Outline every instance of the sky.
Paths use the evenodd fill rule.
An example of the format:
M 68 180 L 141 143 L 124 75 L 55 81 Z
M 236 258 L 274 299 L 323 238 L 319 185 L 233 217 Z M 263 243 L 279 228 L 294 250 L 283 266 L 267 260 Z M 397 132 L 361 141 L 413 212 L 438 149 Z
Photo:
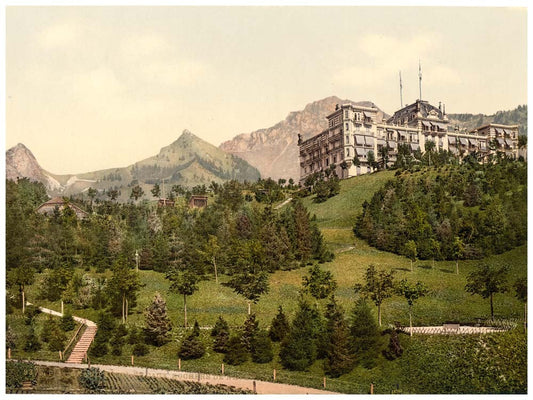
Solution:
M 158 153 L 160 149 L 176 140 L 185 128 L 215 146 L 239 134 L 273 126 L 293 111 L 302 110 L 307 104 L 332 95 L 355 101 L 369 100 L 391 115 L 400 105 L 398 72 L 402 73 L 404 106 L 419 98 L 418 77 L 419 60 L 422 68 L 422 98 L 433 104 L 445 103 L 447 113 L 493 113 L 527 103 L 527 9 L 496 7 L 328 7 L 324 6 L 214 7 L 125 7 L 35 7 L 8 6 L 6 10 L 6 87 L 6 150 L 20 142 L 30 149 L 44 169 L 55 174 L 71 174 L 129 165 Z

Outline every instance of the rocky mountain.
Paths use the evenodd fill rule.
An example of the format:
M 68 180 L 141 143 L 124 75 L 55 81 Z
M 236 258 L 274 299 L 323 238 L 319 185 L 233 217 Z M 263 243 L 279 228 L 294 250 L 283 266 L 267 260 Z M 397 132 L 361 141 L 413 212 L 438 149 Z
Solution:
M 109 169 L 74 175 L 53 175 L 43 170 L 39 165 L 29 150 L 21 144 L 9 150 L 6 155 L 6 170 L 8 179 L 14 179 L 18 176 L 28 177 L 33 180 L 43 182 L 48 189 L 50 195 L 66 195 L 75 194 L 86 191 L 90 186 L 102 192 L 111 189 L 117 189 L 120 193 L 119 201 L 128 201 L 132 187 L 138 184 L 143 188 L 146 198 L 151 198 L 150 191 L 155 183 L 160 183 L 164 180 L 166 187 L 177 184 L 187 187 L 205 184 L 207 186 L 213 181 L 220 183 L 231 179 L 255 181 L 260 177 L 258 170 L 245 161 L 214 146 L 202 140 L 190 132 L 185 130 L 177 140 L 164 148 L 156 155 L 126 167 Z
M 19 178 L 28 178 L 33 181 L 41 182 L 48 190 L 52 192 L 60 189 L 61 185 L 53 176 L 54 175 L 43 170 L 30 150 L 20 143 L 6 151 L 6 178 L 15 181 Z
M 345 104 L 349 103 L 364 106 L 375 106 L 372 102 L 366 101 L 355 102 L 350 100 L 343 100 L 335 96 L 332 96 L 306 105 L 303 110 L 290 113 L 285 119 L 272 127 L 238 135 L 231 140 L 221 143 L 220 148 L 245 160 L 258 169 L 263 177 L 270 177 L 274 179 L 284 178 L 286 179 L 293 178 L 296 182 L 299 178 L 298 143 L 298 134 L 301 134 L 304 140 L 323 131 L 327 128 L 326 116 L 334 111 L 336 104 Z M 384 119 L 389 117 L 380 110 L 378 117 Z

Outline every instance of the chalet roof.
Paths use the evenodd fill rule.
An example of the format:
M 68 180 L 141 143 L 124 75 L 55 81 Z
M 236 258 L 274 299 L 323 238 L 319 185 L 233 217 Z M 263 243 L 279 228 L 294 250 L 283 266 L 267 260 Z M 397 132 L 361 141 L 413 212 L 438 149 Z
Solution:
M 40 205 L 36 210 L 38 212 L 45 213 L 49 209 L 64 207 L 67 205 L 75 212 L 77 216 L 83 218 L 89 214 L 80 208 L 80 207 L 73 203 L 68 201 L 61 197 L 55 197 Z

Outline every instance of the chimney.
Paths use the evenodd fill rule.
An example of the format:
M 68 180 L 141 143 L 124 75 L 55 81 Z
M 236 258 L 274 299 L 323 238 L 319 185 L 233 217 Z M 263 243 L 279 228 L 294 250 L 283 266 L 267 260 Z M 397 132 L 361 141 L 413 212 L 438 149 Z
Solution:
M 439 100 L 439 111 L 442 111 L 441 107 L 441 103 Z
M 447 115 L 446 114 L 445 108 L 445 104 L 443 104 L 443 109 L 442 113 L 443 111 L 443 116 Z

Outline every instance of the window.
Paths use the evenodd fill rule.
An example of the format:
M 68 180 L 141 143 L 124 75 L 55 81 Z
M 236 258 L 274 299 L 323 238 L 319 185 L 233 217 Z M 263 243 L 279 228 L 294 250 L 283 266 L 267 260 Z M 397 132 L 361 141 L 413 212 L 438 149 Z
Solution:
M 346 143 L 350 143 L 349 136 L 350 135 L 346 135 Z
M 349 124 L 347 122 L 345 125 L 345 128 L 348 132 L 349 128 Z
M 348 147 L 346 150 L 346 156 L 349 157 L 350 155 L 350 150 Z
M 345 110 L 345 117 L 346 119 L 349 118 L 349 111 L 347 110 Z

